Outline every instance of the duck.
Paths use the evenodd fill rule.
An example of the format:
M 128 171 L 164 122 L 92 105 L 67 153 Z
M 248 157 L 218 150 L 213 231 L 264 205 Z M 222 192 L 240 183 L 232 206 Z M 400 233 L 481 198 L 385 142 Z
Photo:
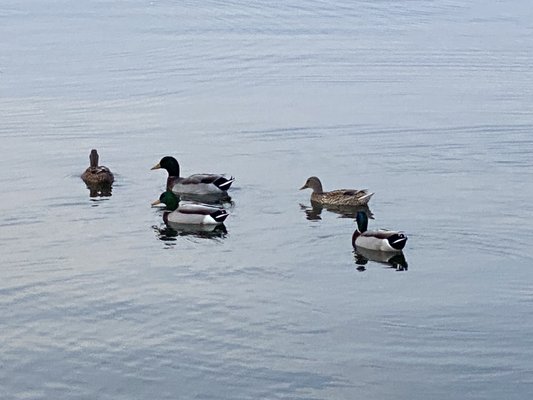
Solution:
M 322 184 L 319 178 L 313 175 L 312 177 L 308 178 L 304 185 L 299 189 L 301 190 L 309 188 L 313 190 L 311 197 L 311 202 L 317 204 L 325 206 L 352 206 L 354 207 L 367 205 L 374 193 L 370 192 L 366 189 L 361 190 L 353 189 L 342 189 L 325 192 L 323 190 Z
M 161 194 L 158 200 L 152 202 L 152 207 L 161 204 L 166 204 L 166 210 L 163 215 L 163 219 L 166 224 L 171 224 L 171 223 L 187 225 L 217 225 L 222 224 L 229 215 L 225 209 L 217 207 L 200 204 L 189 203 L 180 205 L 180 199 L 173 191 L 167 190 Z
M 177 194 L 206 195 L 227 195 L 227 191 L 235 180 L 234 177 L 227 178 L 223 175 L 219 174 L 195 174 L 188 177 L 180 177 L 180 166 L 177 160 L 171 156 L 165 156 L 155 165 L 150 170 L 161 169 L 165 169 L 168 173 L 166 189 L 172 191 Z
M 352 236 L 352 246 L 355 248 L 361 248 L 383 252 L 401 252 L 405 246 L 408 238 L 404 232 L 387 230 L 382 229 L 375 231 L 368 231 L 368 217 L 364 211 L 359 211 L 356 216 L 356 220 L 358 228 L 354 232 Z
M 90 166 L 85 170 L 81 176 L 81 179 L 88 185 L 94 186 L 97 185 L 111 185 L 114 181 L 114 176 L 110 169 L 104 166 L 98 166 L 99 158 L 98 153 L 96 149 L 92 149 L 89 156 Z

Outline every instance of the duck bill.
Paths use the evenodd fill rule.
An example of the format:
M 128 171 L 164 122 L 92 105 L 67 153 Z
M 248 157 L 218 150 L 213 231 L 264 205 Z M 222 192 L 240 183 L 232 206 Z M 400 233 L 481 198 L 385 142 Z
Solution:
M 307 185 L 304 184 L 299 190 L 302 190 L 307 188 Z
M 161 168 L 160 163 L 158 163 L 152 167 L 151 170 L 159 169 Z
M 156 200 L 152 202 L 151 205 L 154 206 L 161 204 L 161 201 L 160 200 Z

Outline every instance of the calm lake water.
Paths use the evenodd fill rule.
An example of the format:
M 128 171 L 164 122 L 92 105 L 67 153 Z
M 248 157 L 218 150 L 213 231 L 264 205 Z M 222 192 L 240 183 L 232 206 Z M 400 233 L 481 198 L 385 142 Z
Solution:
M 2 399 L 524 399 L 533 396 L 533 156 L 533 10 L 530 1 L 274 1 L 71 1 L 3 0 L 0 5 L 0 257 L 0 391 Z M 176 155 L 184 173 L 217 172 L 236 176 L 226 231 L 215 234 L 175 234 L 165 229 L 160 211 L 149 207 L 164 188 L 166 174 L 149 169 L 164 155 Z M 311 174 L 321 177 L 325 188 L 367 188 L 373 191 L 371 226 L 404 229 L 410 238 L 404 251 L 407 270 L 370 260 L 363 266 L 350 245 L 355 221 L 324 210 L 319 216 L 309 214 L 309 193 L 297 190 Z M 99 149 L 101 162 L 116 173 L 112 197 L 92 198 L 80 178 L 92 147 Z

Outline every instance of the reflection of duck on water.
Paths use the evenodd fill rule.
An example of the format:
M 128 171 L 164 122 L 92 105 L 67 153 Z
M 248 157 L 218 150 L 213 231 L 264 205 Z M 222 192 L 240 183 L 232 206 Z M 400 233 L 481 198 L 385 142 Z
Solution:
M 164 226 L 160 227 L 155 226 L 153 227 L 161 241 L 168 242 L 174 242 L 178 236 L 188 236 L 205 239 L 225 238 L 227 234 L 227 230 L 224 224 L 218 225 L 202 225 L 180 224 L 169 222 L 167 222 Z
M 408 267 L 408 264 L 403 253 L 404 252 L 386 252 L 366 249 L 361 247 L 354 250 L 354 256 L 356 265 L 358 265 L 358 271 L 365 271 L 365 266 L 369 260 L 382 264 L 386 265 L 399 271 L 407 271 Z
M 328 205 L 324 205 L 311 201 L 311 208 L 305 205 L 300 203 L 300 208 L 305 212 L 307 220 L 321 220 L 321 214 L 324 209 L 330 212 L 340 215 L 341 218 L 355 218 L 358 211 L 363 211 L 367 214 L 369 218 L 373 219 L 373 214 L 367 205 L 359 206 L 346 206 Z
M 89 190 L 89 195 L 91 198 L 102 197 L 108 197 L 112 196 L 112 186 L 108 185 L 88 185 L 87 183 L 87 187 Z

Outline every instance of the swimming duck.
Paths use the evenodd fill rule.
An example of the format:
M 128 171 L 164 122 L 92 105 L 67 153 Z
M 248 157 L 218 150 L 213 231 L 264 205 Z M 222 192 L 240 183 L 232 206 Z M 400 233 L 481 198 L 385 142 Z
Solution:
M 88 185 L 111 185 L 114 181 L 114 176 L 112 172 L 107 167 L 98 165 L 99 157 L 98 153 L 96 149 L 92 149 L 89 157 L 90 165 L 81 176 L 82 180 Z
M 223 222 L 229 215 L 226 210 L 222 208 L 198 204 L 187 204 L 179 205 L 180 200 L 173 191 L 168 190 L 161 194 L 160 198 L 152 203 L 152 207 L 162 203 L 166 205 L 167 210 L 163 215 L 164 223 L 189 224 L 201 225 L 218 224 L 222 224 Z
M 168 172 L 167 185 L 167 190 L 171 190 L 178 194 L 207 195 L 227 195 L 227 191 L 230 187 L 234 180 L 233 176 L 229 178 L 219 174 L 195 174 L 188 177 L 180 177 L 180 167 L 178 161 L 173 157 L 169 156 L 165 156 L 154 166 L 150 169 L 164 169 Z
M 343 189 L 324 192 L 322 186 L 321 182 L 318 177 L 313 176 L 308 178 L 305 184 L 299 189 L 302 190 L 308 188 L 312 189 L 314 191 L 311 195 L 311 201 L 321 205 L 356 206 L 366 205 L 374 194 L 365 189 L 361 190 L 351 189 Z
M 368 218 L 365 212 L 359 211 L 357 214 L 356 219 L 358 227 L 353 234 L 352 239 L 352 244 L 354 248 L 362 248 L 385 252 L 401 252 L 405 245 L 408 237 L 403 232 L 386 230 L 381 229 L 376 231 L 367 231 L 368 222 Z

